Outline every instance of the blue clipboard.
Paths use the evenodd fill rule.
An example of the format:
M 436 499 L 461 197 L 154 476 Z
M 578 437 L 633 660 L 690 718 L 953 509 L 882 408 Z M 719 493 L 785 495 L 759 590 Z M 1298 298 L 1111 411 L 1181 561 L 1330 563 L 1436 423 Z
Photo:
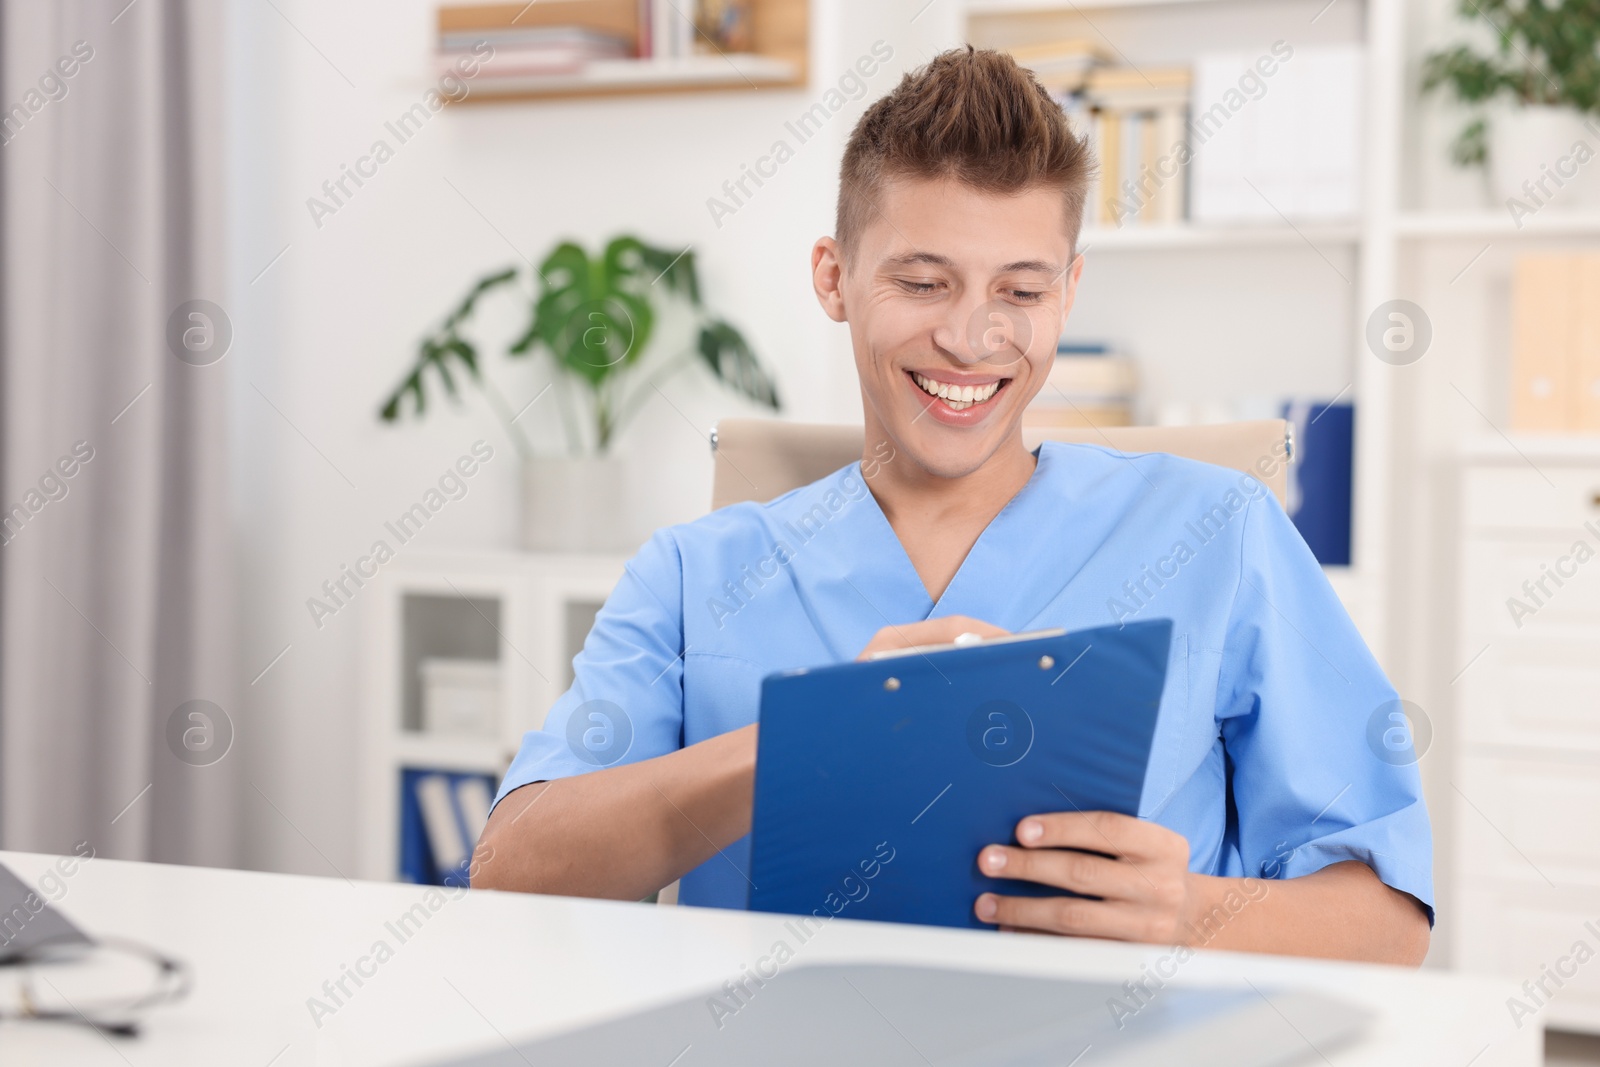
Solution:
M 1157 619 L 1070 633 L 1060 631 L 773 675 L 763 680 L 754 797 L 749 906 L 754 911 L 982 928 L 972 909 L 982 891 L 1041 897 L 1064 892 L 1032 883 L 991 878 L 979 873 L 976 855 L 988 843 L 1014 843 L 1014 827 L 1026 814 L 1095 809 L 1137 815 L 1168 662 L 1172 621 Z

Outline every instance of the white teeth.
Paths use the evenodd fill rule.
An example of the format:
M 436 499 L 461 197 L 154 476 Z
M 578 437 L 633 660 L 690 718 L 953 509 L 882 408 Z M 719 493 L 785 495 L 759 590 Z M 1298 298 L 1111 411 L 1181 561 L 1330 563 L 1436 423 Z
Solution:
M 913 378 L 917 385 L 931 396 L 941 398 L 952 410 L 963 410 L 976 404 L 985 402 L 997 392 L 1002 383 L 994 382 L 979 386 L 960 386 L 939 382 L 920 374 L 913 372 Z

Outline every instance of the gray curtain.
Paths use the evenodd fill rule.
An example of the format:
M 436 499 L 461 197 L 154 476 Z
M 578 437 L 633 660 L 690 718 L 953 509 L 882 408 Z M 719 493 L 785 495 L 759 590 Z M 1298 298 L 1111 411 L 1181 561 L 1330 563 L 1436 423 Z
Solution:
M 85 840 L 103 856 L 221 865 L 237 862 L 238 745 L 237 695 L 243 687 L 233 664 L 225 411 L 230 339 L 224 272 L 223 13 L 221 0 L 0 0 L 0 408 L 0 812 L 0 848 L 65 852 Z

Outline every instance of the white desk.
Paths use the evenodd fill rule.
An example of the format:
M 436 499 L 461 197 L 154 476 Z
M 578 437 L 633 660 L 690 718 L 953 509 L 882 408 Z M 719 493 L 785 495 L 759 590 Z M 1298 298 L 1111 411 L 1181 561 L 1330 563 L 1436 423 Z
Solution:
M 796 953 L 789 965 L 849 961 L 920 963 L 1124 982 L 1169 950 L 1158 947 L 834 920 L 801 945 L 778 916 L 479 892 L 444 901 L 402 944 L 388 926 L 425 897 L 422 887 L 110 861 L 94 858 L 69 877 L 58 907 L 89 931 L 139 939 L 187 960 L 194 970 L 195 988 L 187 1002 L 150 1013 L 143 1037 L 113 1042 L 81 1026 L 0 1022 L 0 1064 L 59 1067 L 294 1067 L 429 1063 L 430 1057 L 503 1047 L 502 1038 L 522 1040 L 716 988 L 787 940 Z M 1533 1066 L 1541 1062 L 1542 1036 L 1536 1020 L 1515 1029 L 1504 1006 L 1512 985 L 1434 972 L 1202 952 L 1179 968 L 1174 984 L 1316 988 L 1369 1007 L 1381 1016 L 1362 1044 L 1328 1053 L 1331 1065 Z M 306 1002 L 383 939 L 394 951 L 347 1001 L 318 1028 Z M 52 856 L 0 852 L 0 861 L 31 881 L 51 866 Z

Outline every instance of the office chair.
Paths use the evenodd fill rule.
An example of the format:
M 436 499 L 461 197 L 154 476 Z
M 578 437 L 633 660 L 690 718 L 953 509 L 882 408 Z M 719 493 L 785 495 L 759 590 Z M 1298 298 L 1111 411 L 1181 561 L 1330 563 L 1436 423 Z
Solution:
M 711 438 L 715 464 L 712 510 L 745 501 L 765 501 L 810 483 L 863 456 L 863 428 L 858 426 L 793 423 L 762 419 L 727 419 L 716 425 Z M 1164 452 L 1253 474 L 1284 504 L 1286 500 L 1288 464 L 1294 449 L 1289 423 L 1274 419 L 1199 426 L 1024 429 L 1024 440 L 1030 448 L 1045 440 L 1101 445 L 1128 454 Z
M 863 456 L 864 430 L 858 426 L 793 423 L 767 419 L 726 419 L 716 425 L 710 438 L 715 461 L 712 510 L 745 501 L 765 501 L 814 481 Z M 1150 452 L 1165 452 L 1253 474 L 1284 504 L 1287 490 L 1287 467 L 1293 456 L 1292 428 L 1285 420 L 1263 420 L 1223 424 L 1183 427 L 1056 428 L 1024 430 L 1025 443 L 1031 448 L 1044 440 L 1097 444 L 1133 455 Z M 679 885 L 676 881 L 659 893 L 658 904 L 676 904 Z

